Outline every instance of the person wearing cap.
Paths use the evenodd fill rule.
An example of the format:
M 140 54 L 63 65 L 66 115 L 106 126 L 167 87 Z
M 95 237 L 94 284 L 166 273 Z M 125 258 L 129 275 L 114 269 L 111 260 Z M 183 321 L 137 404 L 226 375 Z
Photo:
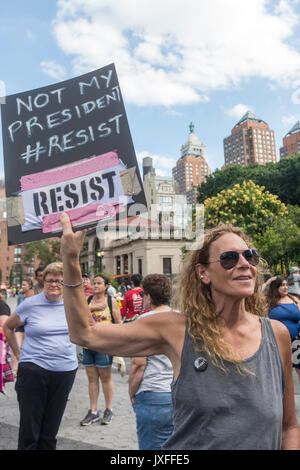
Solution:
M 86 273 L 82 275 L 84 291 L 85 295 L 87 298 L 92 295 L 93 295 L 93 289 L 92 285 L 90 281 L 90 276 Z
M 291 269 L 291 273 L 288 277 L 288 293 L 300 299 L 300 280 L 299 267 L 292 267 Z

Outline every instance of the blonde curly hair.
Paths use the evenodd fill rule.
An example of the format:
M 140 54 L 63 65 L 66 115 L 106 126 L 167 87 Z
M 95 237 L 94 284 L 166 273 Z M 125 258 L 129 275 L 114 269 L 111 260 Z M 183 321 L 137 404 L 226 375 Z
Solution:
M 210 286 L 200 282 L 196 267 L 197 264 L 207 264 L 209 257 L 209 252 L 211 244 L 223 235 L 229 233 L 236 234 L 244 240 L 249 248 L 253 248 L 253 245 L 242 229 L 229 224 L 225 224 L 216 227 L 205 232 L 202 248 L 190 251 L 185 257 L 183 268 L 178 278 L 174 299 L 174 307 L 187 314 L 188 330 L 191 337 L 193 339 L 195 351 L 201 351 L 206 353 L 211 359 L 214 365 L 226 370 L 224 363 L 226 361 L 236 364 L 239 368 L 240 361 L 235 359 L 229 344 L 224 341 L 221 333 L 219 320 L 211 294 Z M 261 267 L 260 262 L 257 268 L 257 273 L 254 292 L 251 296 L 245 299 L 245 306 L 246 310 L 256 315 L 263 316 L 267 316 L 267 311 L 265 301 L 261 291 L 261 284 L 262 280 L 260 272 Z

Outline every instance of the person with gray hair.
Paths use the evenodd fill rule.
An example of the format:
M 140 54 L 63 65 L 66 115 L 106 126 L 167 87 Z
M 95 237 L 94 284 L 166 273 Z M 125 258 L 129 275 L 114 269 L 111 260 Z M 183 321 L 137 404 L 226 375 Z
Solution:
M 74 382 L 78 364 L 75 345 L 70 342 L 68 328 L 65 316 L 62 281 L 63 277 L 62 263 L 50 263 L 43 272 L 44 291 L 26 299 L 18 306 L 15 311 L 6 321 L 3 327 L 7 340 L 19 362 L 16 385 L 17 398 L 19 403 L 20 419 L 18 450 L 56 450 L 56 437 L 67 402 L 68 397 Z M 21 351 L 16 338 L 15 329 L 23 324 L 25 333 Z
M 145 357 L 133 357 L 131 360 L 131 365 L 129 381 L 129 394 L 136 417 L 136 422 L 138 441 L 140 450 L 159 450 L 166 441 L 172 434 L 174 426 L 173 423 L 173 411 L 171 389 L 171 385 L 173 378 L 173 368 L 169 358 L 162 354 Z M 144 278 L 143 285 L 144 290 L 143 294 L 144 304 L 144 308 L 148 312 L 139 316 L 138 321 L 146 316 L 158 314 L 164 312 L 169 312 L 172 310 L 169 305 L 171 297 L 171 283 L 167 276 L 160 274 L 149 274 Z

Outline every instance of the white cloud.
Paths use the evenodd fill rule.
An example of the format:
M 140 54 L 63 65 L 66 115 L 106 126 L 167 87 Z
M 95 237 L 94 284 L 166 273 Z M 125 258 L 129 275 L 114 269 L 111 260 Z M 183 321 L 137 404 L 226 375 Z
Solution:
M 142 173 L 142 163 L 144 158 L 147 157 L 151 157 L 153 162 L 153 167 L 155 170 L 157 175 L 161 176 L 165 176 L 169 177 L 172 176 L 172 168 L 176 166 L 176 160 L 171 158 L 171 157 L 152 154 L 146 151 L 141 151 L 136 153 L 138 164 L 139 162 L 140 169 Z
M 240 119 L 247 111 L 251 111 L 254 112 L 254 108 L 252 106 L 240 103 L 236 105 L 231 108 L 227 109 L 226 112 L 228 115 L 237 119 Z
M 264 78 L 288 87 L 300 75 L 300 54 L 293 45 L 293 34 L 297 32 L 297 21 L 296 8 L 298 3 L 293 0 L 252 0 L 246 9 L 242 0 L 212 0 L 205 2 L 190 0 L 120 0 L 113 2 L 106 0 L 57 0 L 58 10 L 54 26 L 54 31 L 59 46 L 72 57 L 73 73 L 78 74 L 115 62 L 125 101 L 139 105 L 163 105 L 190 104 L 207 100 L 210 92 L 239 85 L 243 80 L 253 77 Z
M 40 63 L 43 72 L 56 80 L 61 81 L 65 79 L 66 77 L 66 72 L 64 67 L 54 61 L 48 60 L 49 61 L 45 60 Z
M 283 116 L 281 120 L 284 128 L 287 133 L 293 126 L 294 126 L 297 121 L 300 121 L 300 112 L 299 114 Z

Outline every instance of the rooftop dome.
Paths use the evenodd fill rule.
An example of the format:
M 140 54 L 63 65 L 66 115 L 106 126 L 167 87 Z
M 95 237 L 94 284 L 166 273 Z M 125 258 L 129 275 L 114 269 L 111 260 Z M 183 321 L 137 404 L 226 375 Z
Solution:
M 236 127 L 242 124 L 247 121 L 259 122 L 260 123 L 266 124 L 266 122 L 256 116 L 255 114 L 248 110 L 244 115 L 238 122 L 234 127 Z
M 287 134 L 284 136 L 287 137 L 290 135 L 294 134 L 298 132 L 300 132 L 300 121 L 297 121 Z

